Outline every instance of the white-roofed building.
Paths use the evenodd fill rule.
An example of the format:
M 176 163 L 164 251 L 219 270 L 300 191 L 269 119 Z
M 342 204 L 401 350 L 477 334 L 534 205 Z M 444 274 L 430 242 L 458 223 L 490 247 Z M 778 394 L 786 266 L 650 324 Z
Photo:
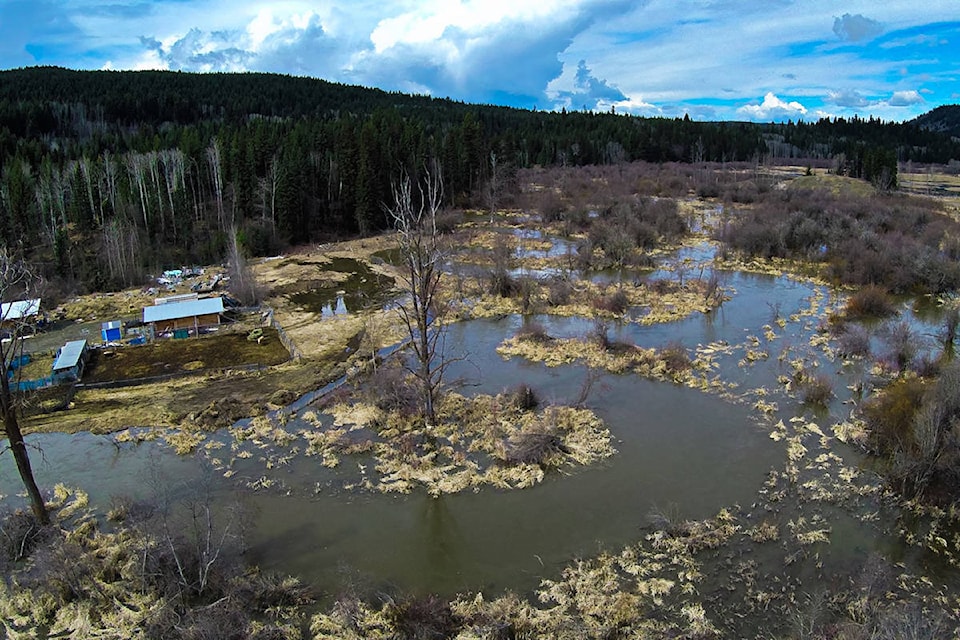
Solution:
M 151 325 L 155 336 L 172 337 L 186 337 L 190 335 L 197 335 L 206 329 L 218 326 L 220 322 L 220 316 L 224 311 L 223 301 L 221 297 L 190 299 L 180 302 L 168 302 L 144 308 L 143 313 L 143 323 Z
M 79 381 L 82 376 L 87 361 L 87 340 L 77 340 L 65 343 L 58 351 L 53 366 L 52 374 L 55 381 L 60 382 L 72 382 Z
M 9 302 L 5 302 L 0 305 L 0 322 L 13 322 L 30 318 L 37 315 L 40 309 L 41 298 Z

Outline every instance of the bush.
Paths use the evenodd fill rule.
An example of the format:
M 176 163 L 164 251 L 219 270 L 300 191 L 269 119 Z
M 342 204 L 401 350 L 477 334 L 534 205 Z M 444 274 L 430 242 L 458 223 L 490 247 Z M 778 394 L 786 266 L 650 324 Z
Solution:
M 896 306 L 893 300 L 886 290 L 876 285 L 867 285 L 860 289 L 849 297 L 846 304 L 844 314 L 848 319 L 877 318 L 884 318 L 896 313 Z
M 525 432 L 516 436 L 507 443 L 504 454 L 504 463 L 511 466 L 523 464 L 543 465 L 548 464 L 559 456 L 569 452 L 558 435 L 550 431 L 539 431 L 535 432 Z
M 449 638 L 454 637 L 461 627 L 461 622 L 451 609 L 449 602 L 435 595 L 427 595 L 405 599 L 387 606 L 384 612 L 399 638 L 415 640 L 425 640 Z
M 439 233 L 452 233 L 463 221 L 464 217 L 462 211 L 458 210 L 444 210 L 438 213 L 435 220 L 436 228 Z
M 541 324 L 534 322 L 526 322 L 521 326 L 516 335 L 519 340 L 530 341 L 540 343 L 545 343 L 551 341 L 552 337 L 548 335 L 546 328 Z
M 378 368 L 371 377 L 370 383 L 366 386 L 372 402 L 383 411 L 398 411 L 405 415 L 414 415 L 419 409 L 420 398 L 413 379 L 396 363 Z
M 839 334 L 837 335 L 838 353 L 843 356 L 850 357 L 865 357 L 869 355 L 871 350 L 870 339 L 870 335 L 867 329 L 859 325 L 853 324 L 841 324 L 839 330 Z
M 629 307 L 629 299 L 626 293 L 623 289 L 619 288 L 612 293 L 597 299 L 594 303 L 594 307 L 602 311 L 610 312 L 614 314 L 621 315 L 625 313 Z
M 826 407 L 834 396 L 831 379 L 826 374 L 819 374 L 811 377 L 805 377 L 799 386 L 800 397 L 802 402 L 807 405 L 822 407 Z
M 902 373 L 906 371 L 913 361 L 917 354 L 918 348 L 916 337 L 912 328 L 906 321 L 884 324 L 878 333 L 884 341 L 885 351 L 882 357 L 887 362 L 896 368 L 897 372 Z
M 689 355 L 681 343 L 671 343 L 663 348 L 660 352 L 660 359 L 664 364 L 669 373 L 675 375 L 686 371 L 690 369 L 692 365 Z
M 647 285 L 653 292 L 659 295 L 664 295 L 678 291 L 680 287 L 678 283 L 672 280 L 664 278 L 657 278 L 648 282 Z
M 566 278 L 554 277 L 547 282 L 547 303 L 551 306 L 562 306 L 569 303 L 574 291 L 574 287 L 572 282 Z
M 868 444 L 873 450 L 883 454 L 891 454 L 899 449 L 910 450 L 914 449 L 913 430 L 913 421 L 921 406 L 928 385 L 924 380 L 913 378 L 905 378 L 894 382 L 880 393 L 865 401 L 862 407 L 863 416 L 869 429 Z
M 515 409 L 519 411 L 531 411 L 536 409 L 540 403 L 539 397 L 533 388 L 526 384 L 522 383 L 511 389 L 508 395 L 510 405 Z
M 33 550 L 50 538 L 54 531 L 52 527 L 41 525 L 31 511 L 16 510 L 0 513 L 0 568 L 5 575 L 11 566 L 27 558 Z

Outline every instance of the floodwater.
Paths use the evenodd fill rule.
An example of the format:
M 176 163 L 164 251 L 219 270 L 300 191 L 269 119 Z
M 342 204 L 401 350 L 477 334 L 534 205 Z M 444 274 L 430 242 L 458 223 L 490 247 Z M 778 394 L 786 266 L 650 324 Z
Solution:
M 321 314 L 325 318 L 380 306 L 390 298 L 393 279 L 374 272 L 366 263 L 352 258 L 340 257 L 333 257 L 328 264 L 323 265 L 320 271 L 346 274 L 346 279 L 333 285 L 313 288 L 309 290 L 293 293 L 288 296 L 291 302 L 309 311 Z
M 550 474 L 540 486 L 507 492 L 491 489 L 433 498 L 420 491 L 407 495 L 381 495 L 344 489 L 358 477 L 360 465 L 373 466 L 368 457 L 346 458 L 337 469 L 324 468 L 317 459 L 297 456 L 268 472 L 255 456 L 237 465 L 234 477 L 217 481 L 224 492 L 266 473 L 276 481 L 272 489 L 245 492 L 258 515 L 251 539 L 253 557 L 264 567 L 298 575 L 331 597 L 353 587 L 445 593 L 482 590 L 491 595 L 507 588 L 528 594 L 544 578 L 556 578 L 570 559 L 618 549 L 641 538 L 652 511 L 675 512 L 685 519 L 704 518 L 731 504 L 751 504 L 770 470 L 784 468 L 785 445 L 772 441 L 759 413 L 750 407 L 750 391 L 763 387 L 779 404 L 775 418 L 802 414 L 807 410 L 777 387 L 777 377 L 789 371 L 789 362 L 801 358 L 837 379 L 828 420 L 849 413 L 849 389 L 864 371 L 829 360 L 811 341 L 820 331 L 817 311 L 833 301 L 826 289 L 780 277 L 727 272 L 721 283 L 733 296 L 720 309 L 669 324 L 645 326 L 629 322 L 609 327 L 613 337 L 649 347 L 681 343 L 690 353 L 711 343 L 730 346 L 718 362 L 718 375 L 740 386 L 727 397 L 633 376 L 603 375 L 594 385 L 586 403 L 603 418 L 614 437 L 617 454 L 599 465 Z M 94 505 L 106 506 L 115 494 L 149 498 L 151 476 L 190 480 L 201 475 L 198 460 L 178 457 L 160 443 L 115 444 L 111 436 L 34 434 L 27 438 L 38 481 L 46 489 L 59 482 L 87 490 Z M 544 402 L 568 403 L 578 396 L 589 373 L 581 366 L 548 367 L 518 359 L 504 360 L 494 348 L 520 328 L 523 318 L 509 317 L 498 320 L 476 320 L 450 326 L 446 344 L 447 353 L 460 359 L 447 374 L 463 393 L 497 393 L 522 382 L 533 387 Z M 846 562 L 858 562 L 869 548 L 884 543 L 853 524 L 845 528 L 838 522 L 830 553 Z M 593 326 L 591 319 L 534 317 L 556 337 L 584 336 Z M 0 454 L 0 494 L 16 494 L 21 490 L 9 453 Z M 344 295 L 304 303 L 351 307 Z M 929 334 L 938 319 L 916 319 L 918 330 Z M 746 362 L 742 359 L 751 347 L 768 355 Z M 857 465 L 858 453 L 839 449 Z

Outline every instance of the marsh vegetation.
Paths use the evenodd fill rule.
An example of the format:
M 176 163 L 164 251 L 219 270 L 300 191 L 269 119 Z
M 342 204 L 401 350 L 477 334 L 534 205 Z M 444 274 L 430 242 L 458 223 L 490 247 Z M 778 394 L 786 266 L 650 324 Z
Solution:
M 936 638 L 957 626 L 960 603 L 958 373 L 952 354 L 957 328 L 955 226 L 941 201 L 867 190 L 854 196 L 849 178 L 813 174 L 794 184 L 790 174 L 749 165 L 633 165 L 518 171 L 519 192 L 500 197 L 517 208 L 447 216 L 416 270 L 390 234 L 251 265 L 278 322 L 305 357 L 265 371 L 193 378 L 198 394 L 263 382 L 259 408 L 214 400 L 146 426 L 116 417 L 109 440 L 86 434 L 37 436 L 50 462 L 39 470 L 42 484 L 57 475 L 92 492 L 89 506 L 64 489 L 50 500 L 58 530 L 40 530 L 14 513 L 3 521 L 10 581 L 0 596 L 9 635 L 40 627 L 76 637 L 108 628 L 142 629 L 145 637 L 208 637 L 212 625 L 241 637 L 381 638 L 634 637 Z M 206 482 L 201 490 L 160 499 L 142 487 L 111 501 L 145 458 Z M 303 300 L 319 283 L 348 300 L 353 286 L 382 285 L 387 306 L 371 290 L 338 314 Z M 118 469 L 111 476 L 59 468 L 53 459 L 72 448 Z M 171 534 L 183 517 L 208 524 L 184 539 Z M 309 387 L 303 371 L 330 384 L 294 403 Z M 299 576 L 300 582 L 250 569 L 251 564 Z M 417 300 L 410 283 L 424 283 L 431 300 Z M 394 346 L 423 337 L 423 351 Z M 95 521 L 112 506 L 116 522 Z M 76 563 L 63 563 L 65 539 Z

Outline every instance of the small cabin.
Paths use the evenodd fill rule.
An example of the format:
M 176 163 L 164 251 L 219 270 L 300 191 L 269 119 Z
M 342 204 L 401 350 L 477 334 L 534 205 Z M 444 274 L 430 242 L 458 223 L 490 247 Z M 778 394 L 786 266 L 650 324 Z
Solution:
M 214 329 L 220 324 L 221 315 L 224 311 L 223 299 L 219 297 L 190 299 L 174 302 L 170 301 L 144 308 L 143 313 L 143 322 L 151 326 L 154 336 L 161 337 L 186 337 Z
M 53 366 L 52 376 L 55 382 L 75 382 L 81 379 L 87 361 L 88 353 L 86 340 L 78 340 L 65 343 L 58 351 Z

